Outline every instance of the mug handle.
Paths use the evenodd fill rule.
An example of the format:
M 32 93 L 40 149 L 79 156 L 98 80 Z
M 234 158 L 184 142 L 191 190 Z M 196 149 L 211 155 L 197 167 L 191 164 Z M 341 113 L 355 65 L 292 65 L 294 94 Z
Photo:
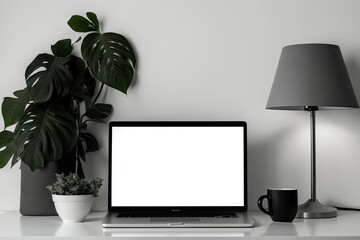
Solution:
M 270 206 L 271 196 L 267 195 L 262 195 L 258 200 L 257 202 L 259 209 L 263 212 L 268 215 L 271 215 L 270 211 L 269 211 L 265 209 L 264 210 L 263 203 L 262 205 L 264 199 L 266 198 L 268 202 L 268 206 L 269 204 Z

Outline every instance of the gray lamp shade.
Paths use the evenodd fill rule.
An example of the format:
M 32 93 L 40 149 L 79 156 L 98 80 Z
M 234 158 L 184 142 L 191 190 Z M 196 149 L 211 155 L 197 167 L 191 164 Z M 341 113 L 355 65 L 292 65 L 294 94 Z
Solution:
M 325 44 L 301 44 L 299 45 L 292 45 L 284 47 L 281 54 L 277 70 L 266 108 L 268 109 L 289 110 L 304 110 L 305 106 L 318 107 L 319 109 L 338 108 L 359 108 L 351 83 L 341 52 L 339 47 L 335 45 Z

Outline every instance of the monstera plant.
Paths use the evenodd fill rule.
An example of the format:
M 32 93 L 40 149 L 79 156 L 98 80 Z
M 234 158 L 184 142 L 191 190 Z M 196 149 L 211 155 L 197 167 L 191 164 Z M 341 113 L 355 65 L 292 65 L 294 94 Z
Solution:
M 11 160 L 11 167 L 19 161 L 29 166 L 32 171 L 36 169 L 45 167 L 48 163 L 58 160 L 70 152 L 74 152 L 74 159 L 77 163 L 77 172 L 80 176 L 84 176 L 81 161 L 85 161 L 87 152 L 92 152 L 98 150 L 98 143 L 94 135 L 87 131 L 88 122 L 104 123 L 112 110 L 112 105 L 98 102 L 105 85 L 118 90 L 125 94 L 133 78 L 136 65 L 136 60 L 134 52 L 128 40 L 122 35 L 110 32 L 102 33 L 100 29 L 100 24 L 97 17 L 94 13 L 88 12 L 85 17 L 73 15 L 67 23 L 74 31 L 87 33 L 81 44 L 81 52 L 82 58 L 73 55 L 73 48 L 80 39 L 73 43 L 68 39 L 60 40 L 50 47 L 52 54 L 44 53 L 40 54 L 30 63 L 25 72 L 26 88 L 14 92 L 14 97 L 5 97 L 1 106 L 5 129 L 0 134 L 0 168 L 4 167 Z M 16 123 L 14 131 L 7 130 Z

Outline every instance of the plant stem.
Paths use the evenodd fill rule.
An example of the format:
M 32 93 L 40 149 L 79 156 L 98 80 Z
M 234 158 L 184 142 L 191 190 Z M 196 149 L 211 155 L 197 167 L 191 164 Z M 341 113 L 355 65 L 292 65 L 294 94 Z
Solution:
M 95 104 L 99 97 L 103 89 L 104 85 L 104 83 L 102 83 L 98 93 L 94 100 L 92 104 L 92 106 Z
M 80 130 L 81 121 L 80 112 L 80 104 L 78 100 L 76 100 L 77 116 L 76 118 L 77 122 L 77 130 L 78 128 L 77 135 L 78 135 L 77 140 L 78 141 Z M 76 159 L 75 158 L 76 164 L 76 171 L 74 172 L 78 173 L 79 168 L 78 164 L 80 163 L 76 160 L 78 159 L 79 159 L 78 142 L 76 142 L 75 147 L 76 151 L 75 155 L 76 153 Z

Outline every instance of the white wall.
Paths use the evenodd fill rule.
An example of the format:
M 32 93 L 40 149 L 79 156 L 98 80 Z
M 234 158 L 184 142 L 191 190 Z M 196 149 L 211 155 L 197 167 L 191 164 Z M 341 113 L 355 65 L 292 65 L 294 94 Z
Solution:
M 340 45 L 358 98 L 360 99 L 360 1 L 354 0 L 136 0 L 58 0 L 0 0 L 0 82 L 0 97 L 10 96 L 12 92 L 25 86 L 24 71 L 32 59 L 40 52 L 49 52 L 50 45 L 63 38 L 75 39 L 82 34 L 74 33 L 65 23 L 74 14 L 84 15 L 86 11 L 95 11 L 103 24 L 104 31 L 114 31 L 124 34 L 132 43 L 137 53 L 138 63 L 136 82 L 126 96 L 114 90 L 107 91 L 104 101 L 113 104 L 115 110 L 110 120 L 246 120 L 249 126 L 248 137 L 249 201 L 250 209 L 256 209 L 256 198 L 265 192 L 267 187 L 279 187 L 286 186 L 299 188 L 299 202 L 307 200 L 310 193 L 309 115 L 305 112 L 277 111 L 264 110 L 282 47 L 289 44 L 313 42 L 326 42 Z M 358 187 L 360 180 L 360 112 L 356 110 L 318 112 L 318 128 L 318 197 L 326 203 L 350 207 L 360 207 L 360 191 Z M 8 165 L 0 171 L 0 210 L 16 210 L 19 206 L 20 173 L 17 165 L 13 170 Z M 85 168 L 88 177 L 99 176 L 107 179 L 107 126 L 98 124 L 92 128 L 101 143 L 101 150 L 90 156 Z M 106 184 L 94 206 L 94 210 L 106 210 Z

